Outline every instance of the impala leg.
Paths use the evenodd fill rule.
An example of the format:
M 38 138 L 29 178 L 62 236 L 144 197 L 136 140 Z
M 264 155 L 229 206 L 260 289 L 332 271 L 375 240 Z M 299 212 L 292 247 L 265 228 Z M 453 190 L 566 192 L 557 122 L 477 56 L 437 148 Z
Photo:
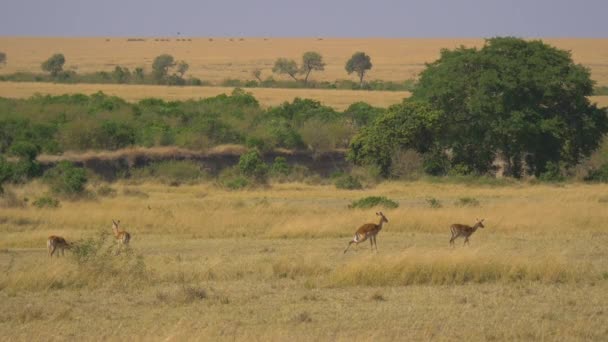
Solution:
M 49 257 L 52 257 L 54 253 L 56 248 L 54 247 L 56 246 L 51 246 L 49 250 Z
M 466 237 L 464 242 L 463 245 L 464 247 L 464 245 L 468 245 L 469 243 L 469 239 L 470 238 Z
M 378 252 L 377 243 L 377 236 L 374 236 L 373 239 L 374 239 L 374 243 L 376 252 Z
M 344 251 L 344 253 L 346 253 L 350 246 L 354 243 L 357 243 L 353 240 L 351 240 L 348 245 Z

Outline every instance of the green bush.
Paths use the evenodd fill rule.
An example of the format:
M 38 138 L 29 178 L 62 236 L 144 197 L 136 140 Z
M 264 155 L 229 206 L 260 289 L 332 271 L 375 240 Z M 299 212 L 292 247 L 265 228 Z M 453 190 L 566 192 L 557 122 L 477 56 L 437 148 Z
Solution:
M 475 207 L 480 205 L 480 203 L 477 199 L 470 197 L 461 197 L 463 198 L 459 198 L 455 203 L 456 206 L 464 207 L 468 206 L 469 207 Z
M 257 150 L 252 150 L 240 156 L 238 168 L 242 175 L 251 179 L 259 183 L 265 183 L 267 180 L 268 170 L 268 166 L 265 164 Z
M 546 182 L 562 182 L 566 179 L 562 172 L 559 163 L 551 162 L 546 163 L 546 168 L 544 172 L 540 174 L 541 175 L 537 178 L 541 181 Z
M 44 176 L 44 181 L 50 186 L 52 193 L 63 195 L 77 195 L 84 192 L 87 181 L 85 169 L 74 166 L 72 163 L 65 161 L 60 162 L 54 167 L 46 172 Z
M 598 168 L 599 169 L 591 170 L 585 178 L 585 181 L 595 182 L 599 182 L 608 183 L 608 163 L 605 163 Z
M 378 206 L 381 206 L 388 209 L 393 209 L 398 207 L 399 205 L 398 203 L 383 196 L 369 196 L 353 202 L 349 205 L 349 208 L 354 208 L 367 209 Z
M 441 202 L 438 200 L 434 198 L 430 198 L 426 200 L 430 208 L 435 208 L 433 209 L 441 208 L 442 206 Z
M 355 190 L 362 189 L 363 187 L 359 179 L 351 175 L 344 175 L 346 176 L 342 176 L 338 177 L 334 183 L 337 189 Z
M 34 206 L 38 208 L 56 208 L 60 207 L 60 201 L 57 199 L 53 198 L 49 196 L 42 196 L 44 197 L 37 198 L 33 203 Z
M 171 160 L 173 161 L 167 161 L 155 162 L 145 167 L 132 172 L 132 178 L 152 178 L 160 181 L 164 183 L 193 183 L 203 179 L 205 174 L 201 169 L 200 165 L 194 161 L 185 160 L 181 161 Z
M 273 163 L 270 168 L 270 172 L 272 176 L 286 176 L 290 174 L 291 168 L 287 162 L 287 159 L 284 157 L 276 157 Z

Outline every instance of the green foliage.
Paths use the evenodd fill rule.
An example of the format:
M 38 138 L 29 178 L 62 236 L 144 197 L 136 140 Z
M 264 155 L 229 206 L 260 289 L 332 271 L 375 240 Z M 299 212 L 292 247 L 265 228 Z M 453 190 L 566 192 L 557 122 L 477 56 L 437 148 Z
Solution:
M 87 181 L 85 169 L 74 166 L 72 163 L 65 161 L 60 162 L 54 167 L 46 172 L 44 176 L 44 180 L 50 187 L 52 192 L 59 195 L 64 195 L 71 196 L 80 194 L 84 192 Z
M 562 172 L 559 163 L 551 162 L 547 162 L 545 167 L 545 171 L 539 175 L 538 180 L 545 182 L 561 182 L 565 181 L 565 177 Z
M 462 47 L 454 50 L 442 50 L 440 59 L 430 64 L 421 74 L 413 94 L 413 99 L 426 101 L 442 113 L 437 125 L 437 144 L 441 150 L 451 150 L 451 165 L 466 165 L 472 173 L 483 174 L 491 170 L 496 154 L 501 153 L 507 165 L 505 170 L 508 176 L 520 177 L 525 171 L 539 176 L 546 171 L 549 163 L 562 163 L 569 168 L 597 148 L 601 138 L 608 130 L 608 121 L 606 110 L 590 103 L 587 97 L 593 94 L 593 83 L 588 69 L 573 62 L 569 52 L 557 49 L 539 41 L 530 41 L 509 37 L 487 39 L 484 47 L 480 49 Z
M 377 206 L 381 206 L 387 209 L 393 209 L 398 207 L 399 205 L 398 203 L 383 196 L 369 196 L 352 202 L 349 206 L 349 208 L 369 209 Z
M 117 193 L 117 191 L 108 185 L 102 185 L 96 190 L 96 194 L 101 197 L 115 197 Z
M 65 63 L 65 58 L 63 54 L 55 54 L 41 64 L 41 66 L 42 70 L 50 73 L 52 77 L 56 77 L 57 76 L 63 71 L 63 67 Z
M 115 82 L 120 84 L 127 83 L 129 82 L 132 76 L 130 71 L 128 68 L 124 67 L 116 66 L 112 74 L 112 78 L 113 78 Z
M 371 58 L 363 52 L 357 52 L 352 55 L 352 57 L 346 62 L 345 69 L 349 75 L 354 72 L 358 75 L 359 79 L 359 85 L 362 86 L 363 84 L 363 79 L 366 72 L 372 68 Z
M 320 71 L 324 70 L 325 63 L 323 62 L 322 57 L 318 52 L 308 51 L 303 54 L 302 59 L 302 64 L 300 72 L 305 75 L 304 79 L 304 83 L 307 84 L 310 73 L 314 70 Z
M 374 107 L 364 102 L 357 102 L 352 104 L 348 107 L 344 113 L 344 117 L 352 122 L 355 128 L 361 128 L 371 124 L 386 111 L 382 108 Z
M 340 177 L 339 177 L 335 180 L 334 185 L 335 183 L 336 188 L 340 189 L 353 190 L 358 190 L 363 188 L 363 187 L 359 179 L 351 175 L 345 175 Z
M 391 106 L 384 115 L 375 120 L 373 124 L 362 129 L 351 141 L 348 158 L 356 164 L 363 164 L 374 165 L 380 168 L 381 174 L 386 177 L 390 174 L 392 159 L 395 149 L 412 149 L 423 154 L 432 148 L 436 134 L 436 129 L 441 112 L 433 109 L 427 104 L 419 102 L 405 101 L 402 104 Z
M 585 178 L 585 181 L 593 182 L 597 182 L 608 183 L 608 162 L 603 164 L 597 169 L 591 170 Z
M 297 81 L 296 75 L 299 71 L 297 65 L 297 64 L 294 60 L 290 60 L 286 58 L 278 58 L 275 63 L 272 69 L 273 73 L 290 75 L 289 76 L 296 81 Z
M 268 166 L 265 164 L 257 150 L 251 150 L 241 155 L 238 164 L 238 168 L 242 175 L 251 179 L 259 183 L 265 183 L 267 179 L 268 171 Z
M 39 209 L 46 208 L 56 208 L 60 207 L 60 202 L 58 199 L 48 196 L 44 196 L 37 198 L 32 204 Z
M 174 57 L 168 54 L 167 54 L 163 54 L 156 57 L 153 62 L 152 67 L 153 71 L 152 72 L 154 79 L 159 83 L 164 83 L 169 71 L 169 69 L 175 65 Z
M 286 176 L 290 174 L 291 170 L 291 168 L 287 162 L 286 158 L 284 157 L 276 157 L 273 163 L 270 168 L 270 174 L 273 176 Z

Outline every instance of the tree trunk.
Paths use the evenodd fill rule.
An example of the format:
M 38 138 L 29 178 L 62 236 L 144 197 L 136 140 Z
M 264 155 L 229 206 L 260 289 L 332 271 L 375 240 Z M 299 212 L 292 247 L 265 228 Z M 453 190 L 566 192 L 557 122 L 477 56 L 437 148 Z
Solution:
M 364 72 L 361 72 L 359 75 L 360 80 L 360 84 L 359 85 L 361 89 L 363 85 Z

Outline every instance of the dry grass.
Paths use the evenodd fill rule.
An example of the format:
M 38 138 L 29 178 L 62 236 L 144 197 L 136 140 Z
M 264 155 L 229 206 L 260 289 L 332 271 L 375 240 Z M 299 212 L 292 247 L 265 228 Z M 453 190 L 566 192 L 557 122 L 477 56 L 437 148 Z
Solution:
M 16 82 L 0 82 L 0 96 L 14 98 L 26 98 L 38 94 L 60 95 L 78 93 L 91 94 L 101 91 L 107 94 L 121 97 L 128 101 L 136 101 L 146 98 L 154 97 L 169 100 L 179 100 L 196 99 L 216 96 L 220 94 L 232 94 L 233 88 L 226 87 L 175 87 L 144 85 L 94 84 L 63 84 Z M 340 110 L 344 109 L 354 102 L 365 101 L 375 106 L 386 107 L 399 102 L 410 95 L 410 92 L 334 90 L 312 89 L 282 89 L 260 88 L 248 88 L 246 92 L 251 92 L 262 106 L 275 106 L 287 101 L 291 101 L 296 97 L 314 99 Z
M 517 184 L 499 187 L 416 182 L 379 184 L 376 188 L 357 191 L 336 190 L 333 186 L 313 186 L 302 184 L 274 184 L 271 188 L 238 192 L 223 191 L 209 184 L 169 187 L 159 184 L 114 184 L 117 196 L 77 202 L 64 201 L 59 209 L 4 207 L 0 219 L 0 299 L 4 309 L 0 315 L 0 334 L 7 339 L 120 339 L 171 340 L 197 339 L 266 340 L 344 340 L 353 338 L 367 340 L 452 340 L 456 339 L 479 340 L 605 340 L 608 336 L 606 325 L 608 279 L 606 222 L 608 213 L 604 199 L 608 186 L 575 184 L 556 186 Z M 116 257 L 111 236 L 92 256 L 76 262 L 73 255 L 49 260 L 43 245 L 48 234 L 62 235 L 70 241 L 99 241 L 100 231 L 110 232 L 112 218 L 119 219 L 132 236 L 131 250 Z M 342 251 L 358 226 L 375 219 L 374 210 L 346 209 L 352 200 L 371 195 L 385 196 L 400 202 L 399 208 L 384 211 L 390 221 L 378 237 L 379 254 L 372 254 L 366 242 L 343 255 Z M 485 217 L 487 225 L 471 237 L 471 246 L 450 248 L 448 226 L 454 222 L 471 223 L 475 217 Z M 11 190 L 17 198 L 34 198 L 46 190 L 42 185 L 35 183 Z M 458 198 L 478 199 L 479 207 L 457 206 Z M 443 202 L 443 208 L 430 209 L 426 201 L 430 196 Z M 373 320 L 375 329 L 353 323 Z
M 435 61 L 441 48 L 454 48 L 462 45 L 470 47 L 483 45 L 483 39 L 422 39 L 410 38 L 388 39 L 375 38 L 363 39 L 328 38 L 254 38 L 234 39 L 227 37 L 212 38 L 202 37 L 178 41 L 172 38 L 167 41 L 158 41 L 150 37 L 143 41 L 127 41 L 127 37 L 95 38 L 48 38 L 26 37 L 0 37 L 0 45 L 8 57 L 8 64 L 1 72 L 8 73 L 20 71 L 40 71 L 40 63 L 55 53 L 62 52 L 67 58 L 66 68 L 81 72 L 110 71 L 117 65 L 133 68 L 143 66 L 149 71 L 154 57 L 163 53 L 170 53 L 180 60 L 186 60 L 190 65 L 189 74 L 208 81 L 218 82 L 227 78 L 252 79 L 251 72 L 255 67 L 261 69 L 263 78 L 270 76 L 273 63 L 279 56 L 300 60 L 304 51 L 319 51 L 327 64 L 323 73 L 313 73 L 312 78 L 318 80 L 355 79 L 354 75 L 348 76 L 344 69 L 345 62 L 356 51 L 364 51 L 372 57 L 373 68 L 368 75 L 369 79 L 401 81 L 415 77 L 424 67 L 424 63 Z M 608 39 L 545 39 L 546 42 L 562 49 L 571 50 L 575 61 L 591 68 L 594 79 L 602 85 L 608 84 Z

